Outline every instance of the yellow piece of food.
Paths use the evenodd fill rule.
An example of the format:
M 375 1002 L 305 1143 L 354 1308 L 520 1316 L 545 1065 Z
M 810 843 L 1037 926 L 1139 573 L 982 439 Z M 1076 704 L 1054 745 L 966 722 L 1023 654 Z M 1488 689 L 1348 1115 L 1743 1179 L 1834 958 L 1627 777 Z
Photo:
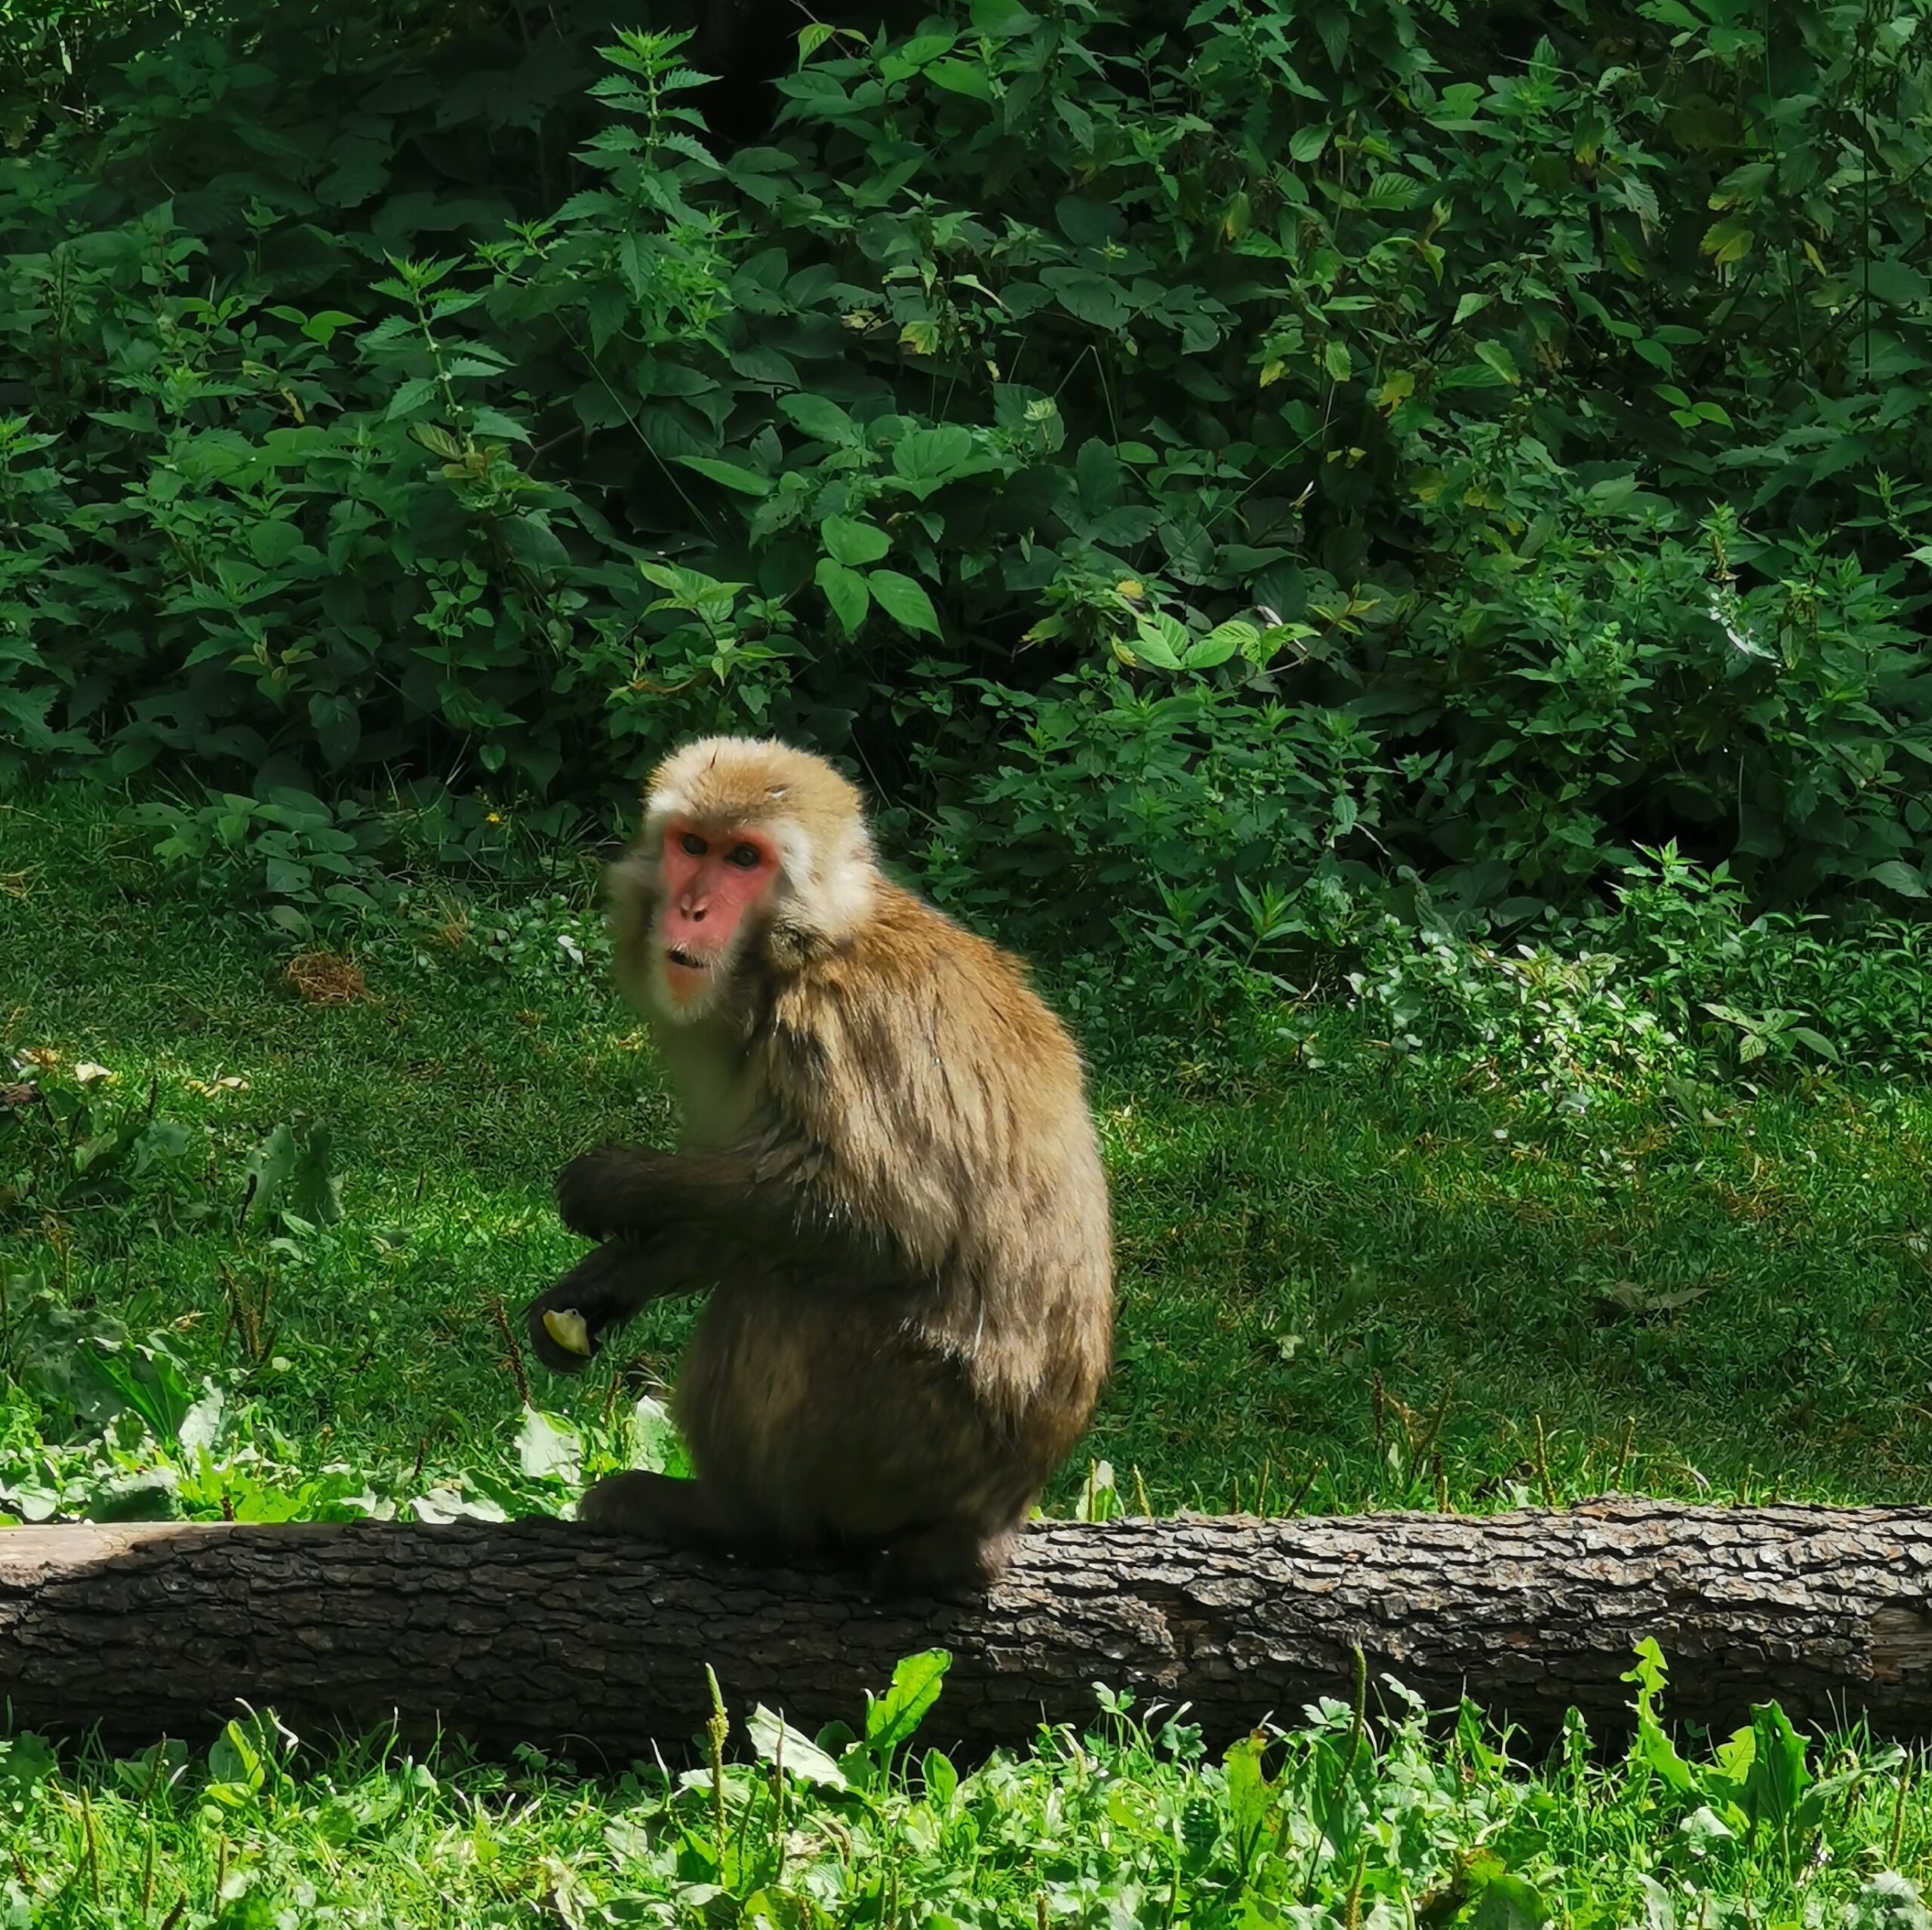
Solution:
M 564 1351 L 587 1358 L 591 1352 L 587 1324 L 581 1314 L 574 1310 L 547 1309 L 543 1317 L 544 1327 L 553 1341 Z

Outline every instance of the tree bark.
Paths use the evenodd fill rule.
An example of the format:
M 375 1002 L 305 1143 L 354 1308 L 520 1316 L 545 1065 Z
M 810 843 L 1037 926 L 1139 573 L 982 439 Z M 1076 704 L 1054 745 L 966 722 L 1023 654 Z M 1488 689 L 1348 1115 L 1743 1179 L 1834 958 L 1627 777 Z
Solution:
M 1042 1720 L 1084 1726 L 1095 1715 L 1094 1684 L 1134 1690 L 1137 1708 L 1185 1703 L 1217 1747 L 1269 1716 L 1292 1723 L 1318 1695 L 1348 1695 L 1360 1643 L 1374 1696 L 1384 1671 L 1440 1707 L 1464 1695 L 1547 1740 L 1574 1704 L 1602 1738 L 1627 1723 L 1632 1645 L 1654 1636 L 1671 1664 L 1669 1713 L 1728 1726 L 1773 1698 L 1796 1720 L 1829 1725 L 1862 1713 L 1894 1735 L 1932 1732 L 1932 1511 L 1683 1508 L 1623 1500 L 1480 1518 L 1420 1514 L 1262 1523 L 1232 1517 L 1036 1526 L 989 1600 L 875 1606 L 837 1575 L 712 1563 L 547 1521 L 507 1525 L 69 1526 L 0 1529 L 0 1687 L 15 1724 L 66 1735 L 97 1724 L 115 1747 L 207 1732 L 245 1701 L 303 1730 L 399 1723 L 406 1735 L 454 1730 L 492 1751 L 522 1741 L 611 1768 L 682 1746 L 709 1711 L 703 1664 L 713 1665 L 734 1718 L 762 1701 L 810 1732 L 835 1717 L 854 1723 L 903 1655 L 935 1646 L 951 1652 L 953 1667 L 921 1738 L 968 1750 L 1028 1741 Z

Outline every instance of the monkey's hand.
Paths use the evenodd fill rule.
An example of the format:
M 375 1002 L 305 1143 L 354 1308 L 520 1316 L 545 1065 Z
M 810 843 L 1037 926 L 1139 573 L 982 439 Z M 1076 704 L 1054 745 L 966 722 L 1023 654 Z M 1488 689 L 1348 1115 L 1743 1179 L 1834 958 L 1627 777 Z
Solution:
M 654 1283 L 648 1248 L 622 1240 L 612 1240 L 592 1251 L 559 1281 L 531 1302 L 524 1311 L 529 1344 L 540 1360 L 554 1372 L 580 1372 L 598 1351 L 602 1332 L 624 1322 L 663 1289 Z M 568 1332 L 568 1317 L 575 1315 L 582 1323 L 585 1348 L 580 1352 L 563 1344 L 544 1316 L 554 1315 Z
M 606 1240 L 619 1233 L 644 1234 L 656 1231 L 663 1219 L 665 1182 L 675 1157 L 625 1145 L 607 1145 L 571 1160 L 559 1175 L 557 1191 L 559 1215 L 570 1230 L 592 1239 Z

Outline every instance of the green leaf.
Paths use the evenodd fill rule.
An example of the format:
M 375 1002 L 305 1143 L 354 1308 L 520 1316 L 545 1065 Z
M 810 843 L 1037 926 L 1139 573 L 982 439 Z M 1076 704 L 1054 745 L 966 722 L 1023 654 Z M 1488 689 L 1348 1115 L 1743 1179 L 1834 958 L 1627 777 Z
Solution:
M 689 1474 L 688 1459 L 683 1443 L 663 1402 L 647 1394 L 638 1398 L 633 1406 L 629 1428 L 630 1441 L 628 1465 L 633 1468 L 665 1474 L 676 1478 Z
M 819 561 L 814 579 L 826 598 L 840 628 L 848 637 L 855 634 L 864 620 L 870 601 L 866 577 L 829 558 Z
M 877 561 L 888 553 L 891 546 L 889 536 L 875 525 L 841 517 L 828 517 L 820 527 L 826 551 L 835 562 L 848 566 L 859 566 Z
M 938 60 L 925 70 L 926 78 L 934 86 L 950 93 L 984 101 L 992 100 L 993 92 L 991 80 L 983 66 L 954 59 Z
M 1171 615 L 1161 613 L 1137 619 L 1134 653 L 1140 661 L 1161 670 L 1177 671 L 1182 668 L 1183 655 L 1193 641 L 1185 625 Z
M 1240 1857 L 1244 1867 L 1272 1817 L 1280 1787 L 1265 1775 L 1262 1761 L 1269 1741 L 1265 1733 L 1257 1732 L 1235 1742 L 1223 1758 L 1226 1790 Z
M 1750 252 L 1755 241 L 1754 232 L 1749 223 L 1740 217 L 1733 217 L 1716 222 L 1706 232 L 1700 244 L 1701 251 L 1712 257 L 1717 266 L 1722 266 L 1739 261 Z
M 1877 884 L 1906 897 L 1923 899 L 1928 896 L 1924 879 L 1917 868 L 1896 858 L 1878 864 L 1866 874 L 1865 881 Z
M 1472 1930 L 1539 1930 L 1552 1919 L 1555 1912 L 1536 1885 L 1520 1876 L 1506 1872 L 1494 1877 L 1483 1886 L 1477 1906 L 1470 1919 Z
M 872 597 L 893 619 L 906 630 L 937 636 L 942 634 L 937 613 L 924 589 L 911 577 L 893 570 L 879 570 L 872 571 L 865 580 Z
M 1204 670 L 1217 667 L 1232 657 L 1241 646 L 1240 631 L 1251 627 L 1229 623 L 1218 627 L 1188 645 L 1182 656 L 1183 665 L 1189 670 Z
M 1753 1705 L 1752 1732 L 1753 1752 L 1743 1782 L 1743 1806 L 1754 1829 L 1764 1824 L 1781 1830 L 1794 1818 L 1803 1795 L 1814 1779 L 1806 1760 L 1806 1746 L 1778 1704 Z
M 952 1658 L 948 1651 L 935 1648 L 905 1658 L 894 1670 L 891 1687 L 883 1698 L 868 1698 L 864 1735 L 865 1747 L 881 1763 L 912 1736 L 921 1719 L 937 1701 Z
M 848 1787 L 848 1780 L 835 1760 L 814 1741 L 763 1705 L 758 1704 L 746 1721 L 746 1731 L 759 1759 L 780 1766 L 783 1772 L 802 1781 L 841 1791 Z
M 1041 272 L 1040 281 L 1053 292 L 1062 307 L 1075 318 L 1110 333 L 1124 330 L 1134 312 L 1119 282 L 1110 276 L 1090 269 L 1048 268 Z
M 1321 155 L 1328 142 L 1331 130 L 1326 124 L 1317 124 L 1299 128 L 1290 139 L 1289 150 L 1291 158 L 1298 163 L 1305 164 L 1312 162 Z
M 805 435 L 814 439 L 835 444 L 856 444 L 863 439 L 858 426 L 844 409 L 828 398 L 807 392 L 780 396 L 777 405 L 780 411 Z
M 1522 376 L 1507 347 L 1498 340 L 1486 340 L 1473 344 L 1473 351 L 1478 358 L 1512 386 L 1521 385 Z
M 287 561 L 304 545 L 301 529 L 289 521 L 276 518 L 257 521 L 247 527 L 246 539 L 250 550 L 257 561 L 266 568 L 274 568 Z
M 401 383 L 386 410 L 386 420 L 396 420 L 426 405 L 438 394 L 435 383 L 428 377 L 412 377 Z
M 329 1134 L 326 1126 L 297 1113 L 272 1129 L 249 1160 L 244 1179 L 254 1183 L 247 1209 L 251 1220 L 260 1220 L 280 1212 L 289 1212 L 316 1225 L 333 1225 L 341 1219 L 340 1179 L 331 1171 Z
M 761 496 L 768 493 L 773 486 L 770 478 L 739 465 L 716 458 L 681 454 L 673 459 L 680 464 L 734 491 L 754 496 Z
M 581 1468 L 583 1445 L 578 1434 L 568 1424 L 528 1406 L 525 1408 L 516 1443 L 520 1465 L 525 1476 L 574 1483 L 578 1480 Z
M 985 459 L 977 456 L 972 434 L 961 426 L 949 424 L 916 430 L 903 438 L 893 449 L 892 467 L 895 476 L 903 487 L 922 499 L 955 479 L 987 467 Z
M 1120 499 L 1124 471 L 1117 454 L 1106 443 L 1095 437 L 1083 443 L 1075 459 L 1074 469 L 1081 510 L 1088 517 L 1097 517 L 1115 506 Z
M 943 1815 L 949 1811 L 958 1784 L 958 1771 L 949 1757 L 941 1750 L 934 1748 L 926 1752 L 921 1766 L 921 1777 L 928 1802 Z

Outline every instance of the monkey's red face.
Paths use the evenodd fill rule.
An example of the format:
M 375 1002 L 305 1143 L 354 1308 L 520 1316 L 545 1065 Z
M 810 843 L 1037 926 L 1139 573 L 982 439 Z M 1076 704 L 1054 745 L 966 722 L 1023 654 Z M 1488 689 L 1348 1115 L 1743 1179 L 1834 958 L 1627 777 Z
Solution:
M 764 831 L 746 827 L 721 831 L 686 821 L 673 821 L 666 828 L 660 862 L 664 894 L 659 927 L 666 985 L 672 999 L 681 1008 L 702 1001 L 714 982 L 714 974 L 730 966 L 749 917 L 771 892 L 780 871 L 777 847 Z

